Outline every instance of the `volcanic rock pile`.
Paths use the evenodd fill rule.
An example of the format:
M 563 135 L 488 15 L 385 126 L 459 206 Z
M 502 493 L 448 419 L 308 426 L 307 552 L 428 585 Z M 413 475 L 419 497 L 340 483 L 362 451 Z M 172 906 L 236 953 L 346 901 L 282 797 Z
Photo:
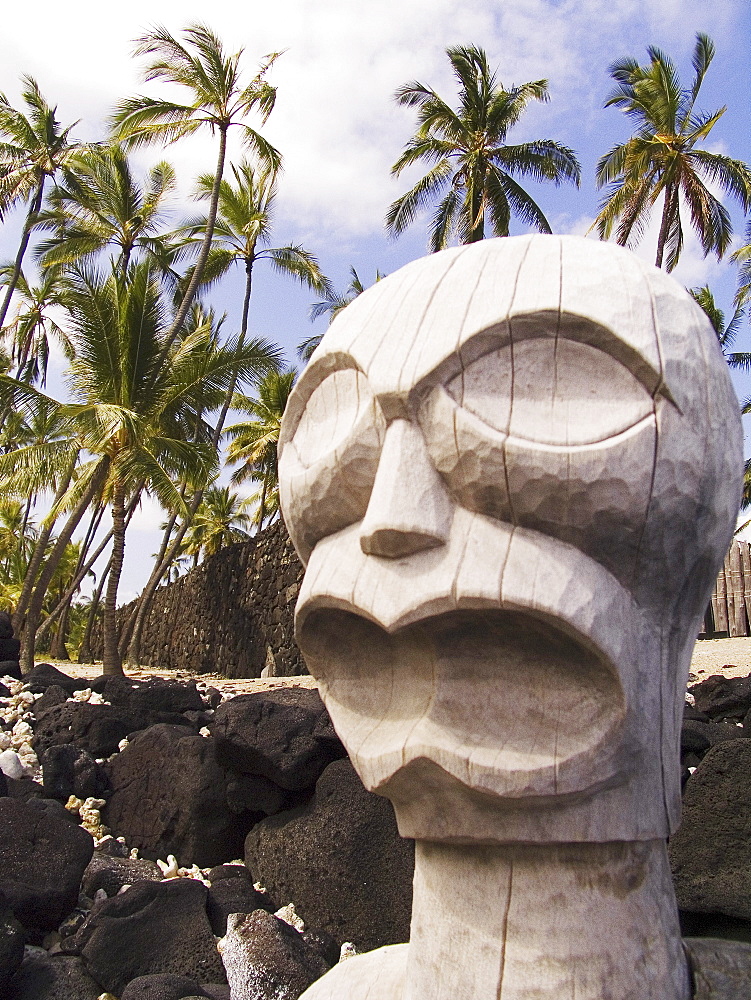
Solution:
M 0 698 L 0 996 L 12 1000 L 175 1000 L 193 996 L 238 1000 L 292 1000 L 345 954 L 408 939 L 413 859 L 412 843 L 399 839 L 389 802 L 366 792 L 352 768 L 315 689 L 287 688 L 227 698 L 203 684 L 101 677 L 86 683 L 43 663 L 20 681 L 6 675 Z M 751 815 L 751 677 L 736 681 L 714 676 L 690 689 L 683 722 L 684 824 L 669 846 L 685 934 L 751 939 L 751 852 L 747 834 Z
M 100 677 L 90 683 L 72 678 L 44 663 L 20 681 L 6 675 L 0 694 L 0 740 L 8 746 L 0 762 L 0 996 L 11 1000 L 95 1000 L 105 993 L 119 1000 L 167 1000 L 203 996 L 236 1000 L 293 1000 L 342 955 L 407 939 L 411 904 L 412 845 L 398 837 L 390 803 L 366 792 L 352 769 L 316 690 L 289 688 L 223 699 L 218 691 L 197 683 Z

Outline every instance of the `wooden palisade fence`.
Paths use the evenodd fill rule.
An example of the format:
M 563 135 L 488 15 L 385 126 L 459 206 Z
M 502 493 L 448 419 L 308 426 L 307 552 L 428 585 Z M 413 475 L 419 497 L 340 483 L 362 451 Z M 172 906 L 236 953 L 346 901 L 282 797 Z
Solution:
M 700 635 L 703 638 L 726 636 L 734 637 L 751 635 L 751 549 L 748 542 L 736 539 L 732 543 L 716 582 Z

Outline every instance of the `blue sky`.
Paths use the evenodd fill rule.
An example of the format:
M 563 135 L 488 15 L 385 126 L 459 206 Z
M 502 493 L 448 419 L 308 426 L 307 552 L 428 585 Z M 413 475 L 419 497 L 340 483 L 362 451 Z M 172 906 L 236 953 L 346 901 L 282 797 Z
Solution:
M 285 49 L 270 78 L 278 87 L 277 105 L 263 132 L 284 154 L 285 166 L 277 206 L 274 244 L 301 243 L 315 254 L 338 289 L 346 287 L 352 264 L 368 285 L 378 269 L 388 274 L 426 251 L 426 220 L 420 220 L 396 242 L 386 239 L 381 222 L 388 206 L 418 174 L 391 179 L 388 171 L 413 129 L 414 113 L 393 104 L 393 91 L 408 80 L 419 79 L 450 100 L 455 92 L 444 49 L 450 45 L 472 43 L 483 46 L 504 85 L 547 78 L 551 102 L 532 106 L 508 141 L 553 138 L 577 150 L 583 169 L 582 188 L 538 186 L 531 189 L 556 232 L 586 233 L 601 197 L 594 184 L 595 163 L 606 150 L 629 136 L 629 123 L 620 111 L 602 107 L 611 85 L 607 66 L 624 55 L 646 61 L 646 46 L 657 45 L 675 59 L 684 83 L 691 79 L 690 57 L 697 31 L 711 35 L 718 50 L 697 103 L 705 111 L 728 106 L 707 147 L 751 163 L 751 90 L 748 73 L 751 42 L 751 4 L 744 0 L 503 0 L 278 0 L 275 4 L 138 0 L 116 6 L 83 0 L 67 5 L 45 0 L 4 11 L 0 51 L 0 89 L 16 104 L 21 73 L 32 73 L 64 123 L 80 120 L 75 133 L 83 139 L 103 138 L 106 115 L 117 101 L 134 92 L 157 93 L 160 85 L 140 83 L 139 63 L 130 56 L 132 39 L 158 21 L 175 33 L 192 20 L 206 20 L 232 52 L 242 47 L 249 77 L 265 53 Z M 282 344 L 293 362 L 296 344 L 326 324 L 311 326 L 307 314 L 314 295 L 258 267 L 251 306 L 251 329 Z M 175 222 L 196 210 L 190 196 L 195 176 L 212 169 L 215 153 L 209 139 L 196 139 L 139 155 L 141 166 L 166 156 L 177 169 L 181 186 L 171 205 Z M 158 507 L 147 502 L 128 539 L 121 598 L 133 597 L 141 586 L 157 543 Z M 736 282 L 733 265 L 704 259 L 692 235 L 675 276 L 687 286 L 709 283 L 721 305 L 729 311 Z M 221 284 L 211 297 L 214 307 L 228 314 L 228 328 L 238 319 L 242 293 L 241 274 Z M 0 232 L 0 258 L 14 253 L 18 222 L 11 218 Z M 636 252 L 651 261 L 654 253 L 656 222 Z M 735 204 L 728 202 L 739 243 L 745 223 Z M 740 348 L 749 349 L 751 329 L 745 325 Z M 751 388 L 736 380 L 739 395 L 751 395 Z

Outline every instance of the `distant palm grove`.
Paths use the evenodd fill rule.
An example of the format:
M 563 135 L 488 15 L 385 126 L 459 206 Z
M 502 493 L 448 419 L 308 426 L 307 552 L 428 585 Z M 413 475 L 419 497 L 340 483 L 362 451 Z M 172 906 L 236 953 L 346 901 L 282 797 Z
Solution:
M 286 242 L 273 223 L 282 155 L 262 134 L 277 97 L 272 75 L 279 52 L 250 69 L 205 24 L 191 24 L 175 36 L 160 26 L 137 38 L 133 55 L 143 62 L 144 75 L 184 101 L 139 95 L 124 99 L 111 113 L 107 132 L 98 142 L 82 142 L 31 77 L 24 77 L 18 109 L 0 93 L 0 221 L 22 219 L 15 257 L 0 267 L 0 608 L 9 611 L 22 642 L 22 669 L 31 669 L 37 651 L 89 660 L 93 627 L 101 628 L 105 674 L 139 662 L 141 633 L 156 589 L 219 548 L 250 536 L 278 515 L 276 444 L 282 414 L 297 375 L 278 345 L 252 334 L 252 289 L 270 267 L 311 290 L 311 319 L 339 314 L 365 287 L 353 267 L 351 286 L 339 293 L 322 272 L 315 249 Z M 531 102 L 561 101 L 544 80 L 502 84 L 479 46 L 455 46 L 446 50 L 457 92 L 444 98 L 428 85 L 412 80 L 398 89 L 394 101 L 416 112 L 415 130 L 392 165 L 394 177 L 418 164 L 425 172 L 385 210 L 385 230 L 395 238 L 412 224 L 426 225 L 429 251 L 528 229 L 551 233 L 549 215 L 524 186 L 530 181 L 580 186 L 583 174 L 576 153 L 553 137 L 514 143 L 512 134 Z M 723 260 L 732 245 L 731 217 L 715 191 L 751 209 L 751 169 L 738 159 L 705 149 L 712 129 L 725 111 L 700 108 L 700 90 L 715 53 L 711 39 L 698 34 L 693 55 L 693 79 L 683 84 L 669 56 L 650 46 L 645 64 L 629 56 L 611 65 L 613 89 L 604 106 L 622 110 L 629 135 L 600 158 L 594 180 L 603 193 L 592 236 L 632 246 L 641 239 L 653 208 L 660 216 L 655 265 L 672 271 L 680 259 L 687 225 L 693 228 L 704 253 Z M 144 173 L 135 168 L 130 151 L 146 145 L 166 147 L 198 131 L 212 140 L 214 161 L 195 182 L 195 198 L 203 210 L 170 229 L 164 205 L 176 185 L 175 171 L 165 159 Z M 136 613 L 119 632 L 116 605 L 129 524 L 148 494 L 164 509 L 163 537 Z M 743 247 L 728 258 L 739 278 L 733 317 L 725 318 L 708 286 L 690 290 L 713 324 L 729 365 L 749 369 L 751 354 L 733 350 L 751 291 L 751 226 Z M 234 268 L 245 277 L 236 325 L 214 312 L 209 300 L 212 287 Z M 67 358 L 62 399 L 46 385 L 51 347 Z M 230 131 L 242 137 L 243 158 L 233 163 L 227 150 Z M 300 363 L 307 362 L 321 338 L 317 333 L 299 344 Z M 93 597 L 79 596 L 84 581 Z

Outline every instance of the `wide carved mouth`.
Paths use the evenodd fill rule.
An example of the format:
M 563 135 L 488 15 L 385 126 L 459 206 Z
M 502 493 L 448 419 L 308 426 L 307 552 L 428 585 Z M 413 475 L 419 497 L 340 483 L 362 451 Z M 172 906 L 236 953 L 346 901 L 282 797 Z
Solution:
M 625 764 L 618 754 L 620 733 L 626 713 L 625 698 L 615 667 L 583 636 L 574 635 L 563 623 L 528 612 L 499 610 L 456 611 L 430 617 L 390 633 L 355 613 L 333 608 L 317 608 L 304 617 L 298 639 L 311 672 L 317 677 L 332 719 L 367 787 L 387 791 L 399 774 L 421 762 L 446 773 L 473 791 L 515 798 L 566 796 L 611 783 Z

